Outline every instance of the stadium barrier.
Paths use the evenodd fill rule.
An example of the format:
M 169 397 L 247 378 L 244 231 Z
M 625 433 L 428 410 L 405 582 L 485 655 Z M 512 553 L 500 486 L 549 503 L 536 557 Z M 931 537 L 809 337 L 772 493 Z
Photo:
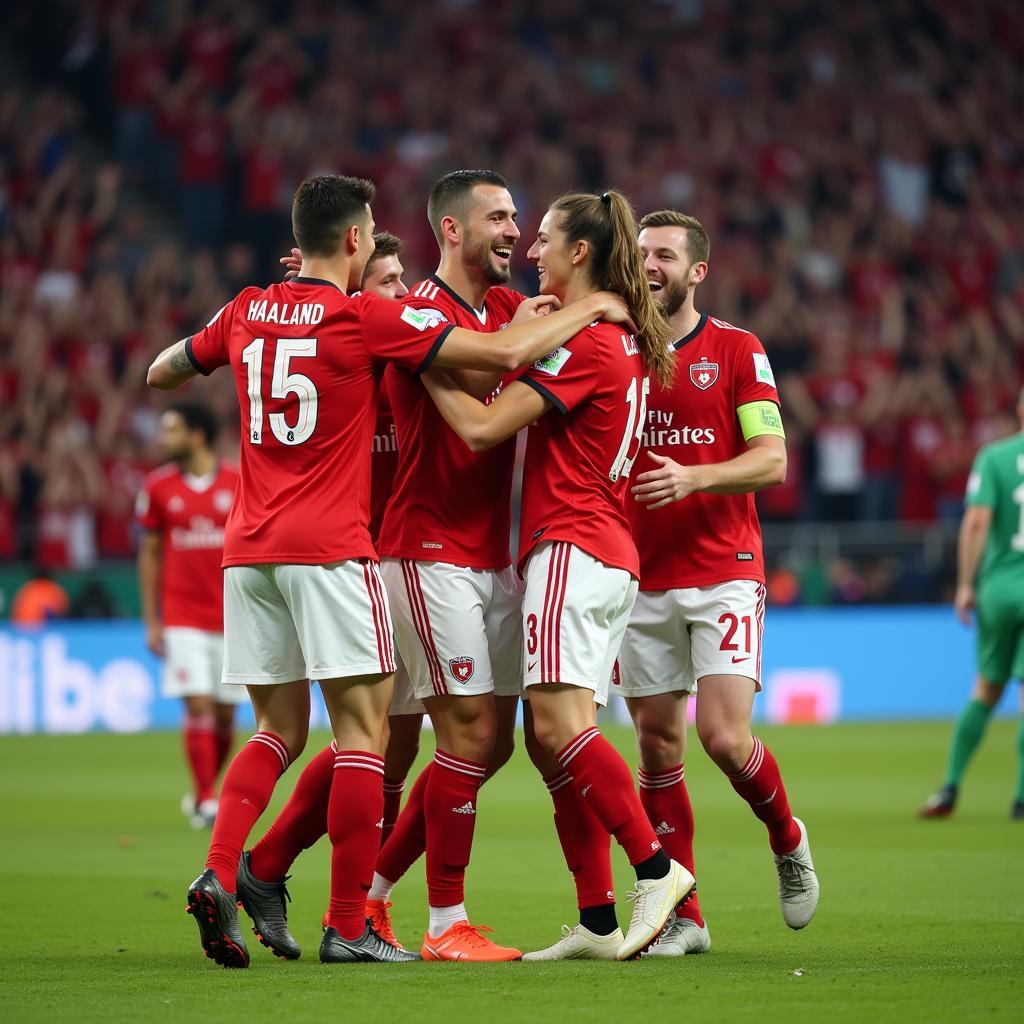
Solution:
M 837 609 L 770 609 L 767 616 L 763 666 L 764 692 L 755 703 L 755 717 L 770 723 L 828 724 L 834 721 L 941 718 L 955 716 L 966 698 L 971 684 L 973 632 L 960 626 L 949 608 L 923 606 Z M 132 732 L 177 727 L 181 717 L 180 702 L 159 696 L 160 662 L 145 649 L 141 622 L 120 620 L 107 622 L 62 623 L 35 630 L 0 627 L 0 734 L 73 733 L 92 731 Z M 314 695 L 313 725 L 326 725 L 327 718 L 318 690 Z M 628 721 L 622 701 L 613 695 L 608 713 L 618 720 Z M 1003 709 L 1012 714 L 1017 704 L 1007 699 Z

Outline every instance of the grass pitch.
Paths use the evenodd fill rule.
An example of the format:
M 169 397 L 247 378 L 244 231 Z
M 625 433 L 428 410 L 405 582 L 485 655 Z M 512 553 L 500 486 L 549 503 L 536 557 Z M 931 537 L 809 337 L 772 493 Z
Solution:
M 697 875 L 714 945 L 709 955 L 668 962 L 324 967 L 318 963 L 319 919 L 326 902 L 328 861 L 326 840 L 303 856 L 290 883 L 293 931 L 305 950 L 299 962 L 278 962 L 246 932 L 253 961 L 248 971 L 225 971 L 202 957 L 194 924 L 183 912 L 186 886 L 201 868 L 208 835 L 189 831 L 177 809 L 185 776 L 176 735 L 0 738 L 0 866 L 4 879 L 3 961 L 0 967 L 0 1021 L 159 1022 L 491 1021 L 681 1020 L 706 1024 L 719 1021 L 923 1021 L 1021 1018 L 1020 978 L 1024 959 L 1024 823 L 1007 820 L 1015 772 L 1013 722 L 995 722 L 969 775 L 955 819 L 919 822 L 913 812 L 940 777 L 950 727 L 944 724 L 857 725 L 760 730 L 782 764 L 795 810 L 807 822 L 823 893 L 818 916 L 804 932 L 787 930 L 777 907 L 776 880 L 764 830 L 693 742 L 686 774 L 697 817 Z M 555 839 L 547 795 L 522 751 L 484 791 L 467 891 L 472 920 L 495 927 L 497 941 L 530 950 L 556 940 L 562 922 L 575 922 L 573 890 Z M 395 930 L 410 946 L 418 944 L 427 920 L 421 865 L 395 890 Z M 629 869 L 616 850 L 621 922 L 628 920 Z M 636 763 L 628 730 L 608 729 L 631 763 Z M 283 800 L 292 768 L 258 834 Z M 306 754 L 319 750 L 323 735 L 312 737 Z

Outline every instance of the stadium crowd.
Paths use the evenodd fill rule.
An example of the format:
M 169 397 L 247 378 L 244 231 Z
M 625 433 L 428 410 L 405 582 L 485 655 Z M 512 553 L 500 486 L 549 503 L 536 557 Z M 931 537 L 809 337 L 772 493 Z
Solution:
M 377 222 L 406 240 L 407 281 L 433 268 L 436 247 L 423 211 L 430 181 L 453 166 L 495 166 L 511 181 L 526 239 L 550 198 L 570 188 L 621 187 L 641 211 L 670 205 L 700 217 L 715 241 L 700 307 L 760 335 L 780 381 L 789 437 L 789 480 L 758 497 L 765 520 L 956 520 L 972 455 L 980 444 L 1015 430 L 1012 409 L 1024 375 L 1024 210 L 1018 200 L 1024 154 L 1024 100 L 1018 68 L 1024 55 L 1024 12 L 1012 2 L 949 2 L 784 0 L 768 5 L 728 0 L 668 0 L 626 9 L 608 0 L 548 0 L 544 4 L 453 0 L 430 5 L 331 3 L 59 3 L 11 6 L 0 18 L 8 58 L 23 74 L 0 83 L 0 556 L 67 568 L 134 554 L 132 503 L 151 458 L 162 397 L 143 386 L 144 368 L 162 347 L 202 323 L 243 285 L 276 276 L 274 258 L 289 246 L 287 215 L 294 187 L 305 174 L 331 169 L 370 176 L 378 182 Z M 229 379 L 192 384 L 192 394 L 232 422 L 237 414 Z M 535 283 L 520 249 L 518 283 L 529 292 Z

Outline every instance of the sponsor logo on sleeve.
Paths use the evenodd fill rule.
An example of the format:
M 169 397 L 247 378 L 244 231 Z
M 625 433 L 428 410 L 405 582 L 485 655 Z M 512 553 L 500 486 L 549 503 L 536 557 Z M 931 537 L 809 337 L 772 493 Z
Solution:
M 408 306 L 403 309 L 401 319 L 419 331 L 426 331 L 448 321 L 440 311 L 433 309 L 418 310 Z
M 546 356 L 539 359 L 533 364 L 533 368 L 551 376 L 557 376 L 565 365 L 573 353 L 563 346 L 554 351 Z
M 707 390 L 717 381 L 719 374 L 719 364 L 708 360 L 703 355 L 700 360 L 689 367 L 689 375 L 692 383 L 700 390 Z
M 981 474 L 977 471 L 972 471 L 968 478 L 966 493 L 970 496 L 977 494 L 981 485 Z
M 755 377 L 757 382 L 776 388 L 776 383 L 772 369 L 767 355 L 763 353 L 753 353 L 753 358 Z
M 742 561 L 749 562 L 754 560 L 754 555 L 750 552 L 736 552 L 736 561 Z

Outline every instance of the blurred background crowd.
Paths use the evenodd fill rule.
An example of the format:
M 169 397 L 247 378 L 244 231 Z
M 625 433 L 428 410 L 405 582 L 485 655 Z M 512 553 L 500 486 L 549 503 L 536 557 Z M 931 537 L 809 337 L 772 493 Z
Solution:
M 569 189 L 623 188 L 641 212 L 669 205 L 700 217 L 712 236 L 711 274 L 698 293 L 697 308 L 757 332 L 770 354 L 780 386 L 789 438 L 790 478 L 759 497 L 777 602 L 932 600 L 943 598 L 967 473 L 977 446 L 1018 429 L 1012 412 L 1024 375 L 1024 7 L 1012 0 L 771 0 L 658 0 L 631 6 L 612 0 L 440 0 L 431 4 L 331 2 L 52 0 L 4 7 L 0 17 L 0 558 L 64 569 L 133 557 L 133 498 L 155 458 L 154 431 L 166 397 L 144 387 L 144 369 L 157 351 L 206 321 L 241 286 L 277 278 L 276 257 L 291 245 L 288 214 L 293 188 L 308 173 L 333 171 L 371 176 L 379 185 L 376 221 L 406 240 L 407 283 L 435 269 L 436 246 L 424 216 L 431 181 L 453 167 L 491 166 L 507 176 L 520 212 L 519 286 L 535 290 L 524 252 L 548 200 Z M 227 420 L 224 451 L 237 445 L 237 411 L 230 376 L 190 386 Z

